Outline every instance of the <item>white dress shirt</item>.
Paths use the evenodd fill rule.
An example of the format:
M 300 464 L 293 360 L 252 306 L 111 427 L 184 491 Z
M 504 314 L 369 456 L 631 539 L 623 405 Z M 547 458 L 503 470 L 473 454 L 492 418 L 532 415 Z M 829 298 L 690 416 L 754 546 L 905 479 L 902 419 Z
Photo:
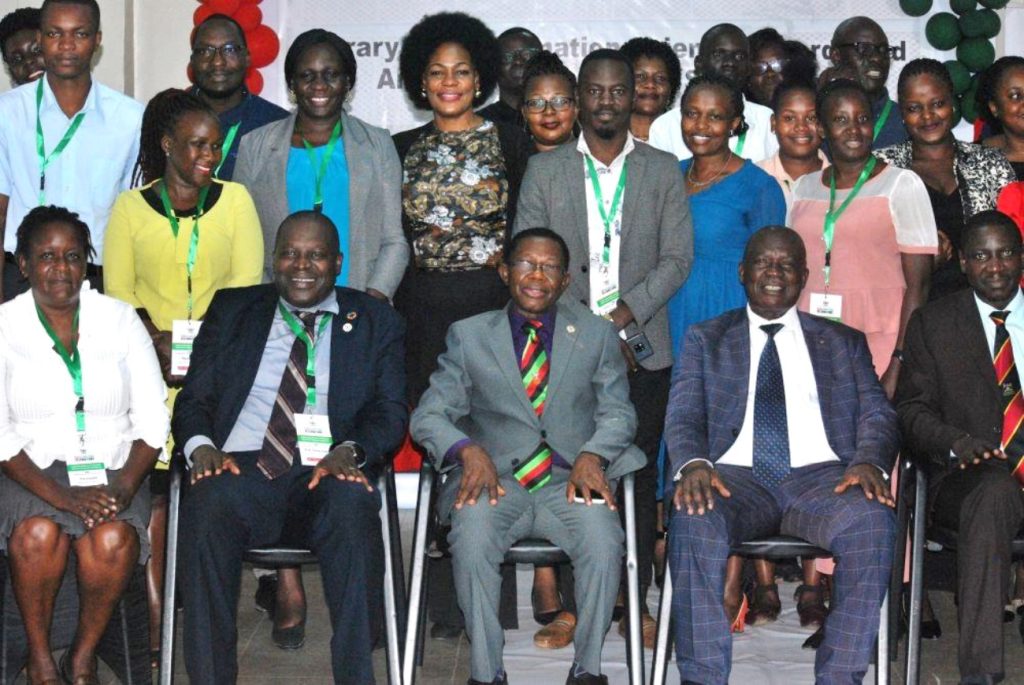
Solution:
M 169 413 L 165 404 L 167 392 L 150 336 L 132 306 L 89 289 L 86 283 L 81 291 L 78 350 L 81 358 L 87 454 L 103 460 L 107 469 L 120 469 L 127 460 L 133 440 L 140 439 L 153 448 L 163 448 L 169 432 Z M 23 450 L 41 470 L 79 451 L 75 412 L 77 400 L 69 373 L 38 317 L 31 290 L 0 306 L 0 462 L 12 459 Z
M 975 300 L 981 319 L 982 326 L 987 340 L 989 356 L 994 358 L 994 350 L 996 325 L 989 315 L 995 311 L 1011 311 L 1005 322 L 1014 354 L 1015 361 L 1019 366 L 1024 359 L 1024 295 L 1019 287 L 1012 300 L 1003 309 L 999 310 L 983 301 L 975 294 Z
M 618 290 L 619 276 L 619 259 L 621 239 L 622 213 L 625 190 L 615 213 L 611 218 L 611 237 L 609 255 L 609 263 L 606 268 L 602 262 L 605 228 L 585 158 L 590 156 L 598 177 L 605 213 L 610 212 L 615 193 L 627 155 L 635 149 L 634 137 L 628 133 L 623 150 L 608 166 L 591 155 L 584 136 L 578 137 L 577 148 L 584 156 L 582 172 L 584 176 L 588 224 L 590 298 L 589 307 L 595 314 L 602 315 L 615 308 L 615 301 L 600 307 L 599 302 L 606 294 Z M 627 185 L 629 180 L 627 167 Z
M 113 204 L 118 194 L 130 187 L 131 175 L 138 155 L 143 105 L 136 101 L 93 80 L 90 90 L 82 110 L 85 114 L 78 129 L 62 153 L 51 162 L 46 171 L 45 203 L 65 207 L 77 213 L 90 229 L 92 242 L 96 252 L 93 263 L 102 264 L 105 230 Z M 13 252 L 16 244 L 16 232 L 25 215 L 39 204 L 40 166 L 36 144 L 36 82 L 31 82 L 0 95 L 0 193 L 9 197 L 4 244 L 6 252 Z M 47 156 L 57 147 L 74 118 L 66 116 L 60 108 L 45 76 L 40 114 Z
M 744 97 L 744 109 L 743 113 L 748 129 L 741 157 L 756 162 L 770 157 L 778 151 L 777 137 L 772 133 L 770 119 L 773 112 L 770 108 L 748 101 Z M 681 128 L 682 115 L 681 108 L 677 106 L 658 117 L 650 127 L 648 143 L 652 146 L 675 155 L 680 160 L 689 159 L 692 155 L 683 140 Z M 732 136 L 729 141 L 730 150 L 735 151 L 739 140 L 739 136 Z

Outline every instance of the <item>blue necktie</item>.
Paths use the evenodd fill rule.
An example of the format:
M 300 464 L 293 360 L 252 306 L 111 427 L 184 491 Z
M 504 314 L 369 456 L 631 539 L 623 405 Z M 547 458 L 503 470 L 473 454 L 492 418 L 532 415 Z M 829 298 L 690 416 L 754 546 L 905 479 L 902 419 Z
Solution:
M 790 455 L 784 385 L 780 361 L 774 338 L 775 334 L 783 328 L 783 324 L 767 324 L 760 327 L 768 337 L 760 357 L 757 374 L 754 413 L 753 452 L 753 472 L 759 482 L 769 489 L 778 488 L 790 470 Z

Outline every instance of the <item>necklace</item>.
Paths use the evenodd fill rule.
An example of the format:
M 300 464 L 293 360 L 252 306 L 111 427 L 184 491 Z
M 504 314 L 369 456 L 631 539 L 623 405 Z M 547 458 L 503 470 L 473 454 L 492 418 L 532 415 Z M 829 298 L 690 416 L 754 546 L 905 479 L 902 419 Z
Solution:
M 724 172 L 732 156 L 731 153 L 726 157 L 724 162 L 717 172 L 712 177 L 706 181 L 699 181 L 694 178 L 693 171 L 695 163 L 691 164 L 687 170 L 687 179 L 694 187 L 705 187 L 717 181 Z

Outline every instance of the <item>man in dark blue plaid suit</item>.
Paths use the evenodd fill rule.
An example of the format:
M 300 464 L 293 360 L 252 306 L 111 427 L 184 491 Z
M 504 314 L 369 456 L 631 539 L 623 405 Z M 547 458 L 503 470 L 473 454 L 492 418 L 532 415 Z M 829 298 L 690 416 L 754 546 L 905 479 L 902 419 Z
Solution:
M 728 683 L 732 643 L 723 603 L 725 565 L 731 547 L 739 542 L 778 533 L 797 536 L 831 551 L 838 561 L 824 642 L 816 653 L 816 683 L 860 683 L 867 669 L 892 562 L 895 522 L 886 475 L 893 464 L 898 445 L 897 417 L 876 377 L 863 334 L 841 324 L 797 312 L 795 306 L 808 275 L 804 245 L 796 233 L 784 227 L 767 227 L 750 238 L 739 271 L 750 304 L 689 328 L 674 371 L 665 431 L 675 482 L 669 547 L 678 661 L 682 682 L 718 685 Z

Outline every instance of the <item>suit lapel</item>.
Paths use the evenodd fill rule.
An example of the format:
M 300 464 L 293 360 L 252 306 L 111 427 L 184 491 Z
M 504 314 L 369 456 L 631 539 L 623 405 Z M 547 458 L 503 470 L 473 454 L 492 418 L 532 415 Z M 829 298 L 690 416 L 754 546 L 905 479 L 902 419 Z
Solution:
M 555 329 L 552 336 L 552 352 L 551 356 L 548 395 L 549 399 L 557 396 L 556 393 L 562 379 L 566 376 L 574 350 L 578 333 L 577 326 L 577 318 L 574 312 L 567 307 L 558 307 L 555 319 Z
M 966 293 L 960 300 L 957 325 L 960 339 L 964 341 L 967 352 L 972 357 L 970 366 L 977 369 L 987 386 L 992 388 L 993 393 L 998 393 L 998 387 L 991 353 L 989 349 L 989 345 L 974 298 L 973 292 Z M 1015 350 L 1015 357 L 1018 356 Z
M 489 333 L 487 337 L 491 351 L 495 358 L 495 366 L 510 385 L 511 391 L 516 400 L 528 414 L 536 420 L 536 414 L 526 395 L 520 370 L 517 363 L 508 316 L 507 307 L 495 312 L 493 321 L 486 328 Z
M 239 334 L 232 339 L 237 341 L 238 348 L 226 351 L 229 356 L 226 364 L 233 372 L 221 376 L 226 388 L 235 389 L 233 401 L 229 403 L 228 421 L 224 424 L 229 427 L 234 426 L 254 383 L 270 333 L 278 300 L 276 289 L 272 286 L 266 286 L 264 294 L 239 321 Z M 233 373 L 239 373 L 239 377 L 233 377 Z
M 589 250 L 589 229 L 586 199 L 586 186 L 588 180 L 584 171 L 584 162 L 583 155 L 572 146 L 566 160 L 563 172 L 565 178 L 570 179 L 570 199 L 576 221 L 576 228 L 580 242 L 585 250 Z M 582 258 L 586 260 L 587 256 L 583 254 Z
M 735 370 L 735 386 L 731 388 L 723 387 L 728 399 L 738 399 L 739 401 L 728 403 L 734 407 L 733 415 L 728 418 L 727 426 L 741 427 L 745 416 L 747 398 L 749 391 L 750 357 L 750 344 L 749 321 L 745 311 L 730 327 L 722 337 L 722 343 L 719 348 L 719 353 L 732 357 L 732 363 L 739 365 Z
M 370 155 L 364 154 L 350 129 L 351 120 L 343 113 L 342 118 L 343 126 L 342 143 L 344 150 L 349 179 L 349 198 L 350 216 L 349 229 L 350 233 L 349 242 L 350 252 L 352 246 L 363 244 L 364 240 L 362 235 L 367 198 L 372 197 L 366 181 L 374 177 L 369 163 Z
M 622 208 L 622 219 L 620 233 L 620 245 L 624 245 L 627 233 L 634 224 L 640 203 L 646 169 L 646 158 L 635 150 L 627 155 L 627 175 Z M 620 253 L 625 251 L 620 248 Z

